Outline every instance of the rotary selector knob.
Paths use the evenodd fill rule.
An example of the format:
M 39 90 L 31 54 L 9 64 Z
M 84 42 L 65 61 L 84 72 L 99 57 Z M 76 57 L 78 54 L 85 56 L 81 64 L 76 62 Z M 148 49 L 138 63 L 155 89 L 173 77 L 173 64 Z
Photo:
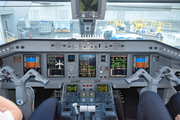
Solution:
M 86 93 L 84 91 L 82 94 L 83 97 L 86 97 Z
M 95 95 L 93 94 L 95 93 L 91 92 L 89 94 L 91 97 Z

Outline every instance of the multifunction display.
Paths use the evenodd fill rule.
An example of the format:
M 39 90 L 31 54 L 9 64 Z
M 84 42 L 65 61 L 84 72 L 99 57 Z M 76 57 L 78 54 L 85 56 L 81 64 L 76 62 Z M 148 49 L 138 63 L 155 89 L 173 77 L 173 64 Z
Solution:
M 40 60 L 41 62 L 40 57 L 41 59 L 40 55 L 24 55 L 24 74 L 26 74 L 30 69 L 34 69 L 41 74 L 41 69 Z
M 108 84 L 99 84 L 97 85 L 98 91 L 99 92 L 108 92 L 109 91 L 108 88 Z
M 110 77 L 126 77 L 127 75 L 127 55 L 111 55 L 110 58 Z
M 67 85 L 67 92 L 77 92 L 77 85 Z
M 64 77 L 64 55 L 47 55 L 47 67 L 48 77 Z
M 80 2 L 79 1 L 79 6 L 80 12 L 90 11 L 95 12 L 99 11 L 98 10 L 98 0 L 79 0 Z
M 96 77 L 96 55 L 79 55 L 79 77 Z
M 134 54 L 133 67 L 133 73 L 134 73 L 141 68 L 142 68 L 148 72 L 149 74 L 150 69 L 149 68 L 150 64 L 149 63 L 149 56 L 135 55 Z

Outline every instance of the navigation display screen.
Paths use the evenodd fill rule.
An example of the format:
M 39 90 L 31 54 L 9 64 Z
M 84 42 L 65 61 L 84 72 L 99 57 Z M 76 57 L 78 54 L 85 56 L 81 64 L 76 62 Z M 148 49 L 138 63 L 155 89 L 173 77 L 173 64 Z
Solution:
M 134 54 L 133 67 L 133 73 L 134 73 L 141 68 L 145 69 L 149 74 L 150 68 L 149 67 L 150 65 L 149 60 L 149 56 L 135 55 Z
M 34 69 L 41 74 L 41 62 L 40 64 L 41 59 L 40 55 L 24 55 L 24 74 L 26 74 L 30 69 Z
M 109 91 L 108 88 L 108 84 L 99 84 L 97 85 L 98 91 L 99 92 L 108 92 Z
M 98 11 L 98 0 L 79 0 L 79 8 L 81 12 L 85 11 L 89 11 L 96 12 Z
M 110 65 L 110 77 L 126 77 L 127 75 L 127 55 L 111 55 L 110 58 L 111 56 Z
M 47 67 L 48 77 L 64 77 L 64 55 L 47 55 Z
M 96 77 L 96 55 L 79 55 L 79 77 Z
M 65 91 L 70 92 L 77 92 L 77 85 L 67 85 L 67 90 Z

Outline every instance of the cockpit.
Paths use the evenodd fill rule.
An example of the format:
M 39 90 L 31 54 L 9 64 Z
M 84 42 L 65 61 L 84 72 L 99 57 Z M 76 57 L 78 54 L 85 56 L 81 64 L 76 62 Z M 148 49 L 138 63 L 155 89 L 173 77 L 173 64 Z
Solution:
M 164 104 L 168 103 L 170 97 L 179 92 L 180 76 L 180 5 L 178 0 L 165 1 L 159 0 L 156 1 L 152 0 L 133 0 L 128 1 L 122 0 L 87 0 L 31 1 L 28 0 L 24 1 L 0 1 L 0 95 L 14 102 L 22 112 L 24 120 L 28 120 L 42 102 L 51 97 L 57 99 L 60 105 L 60 113 L 59 111 L 60 120 L 135 120 L 138 107 L 139 96 L 146 91 L 151 91 L 159 95 Z

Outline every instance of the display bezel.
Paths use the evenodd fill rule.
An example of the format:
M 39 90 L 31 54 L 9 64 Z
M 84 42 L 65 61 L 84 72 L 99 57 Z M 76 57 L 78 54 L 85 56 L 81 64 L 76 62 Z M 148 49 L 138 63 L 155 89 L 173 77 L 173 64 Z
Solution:
M 47 76 L 49 78 L 65 78 L 66 70 L 65 69 L 66 65 L 65 60 L 65 55 L 63 54 L 46 54 L 46 64 Z M 47 63 L 48 65 L 47 59 L 48 61 L 48 56 L 50 55 L 63 55 L 64 57 L 64 77 L 52 77 L 48 76 L 48 66 Z
M 24 76 L 27 72 L 25 74 L 24 70 L 25 66 L 24 65 L 24 56 L 28 56 L 26 55 L 32 56 L 30 55 L 34 56 L 32 55 L 38 56 L 36 55 L 40 56 L 40 63 L 41 61 L 40 65 L 41 73 L 42 75 L 42 68 L 41 64 L 42 66 L 42 61 L 41 54 L 23 54 L 23 74 Z M 32 67 L 32 69 L 33 69 L 33 68 Z M 39 73 L 39 72 L 38 71 L 38 73 Z
M 78 78 L 84 78 L 82 79 L 87 78 L 96 78 L 97 76 L 97 54 L 78 54 Z M 96 65 L 95 64 L 96 67 L 96 72 L 95 70 L 96 76 L 94 77 L 79 77 L 79 63 L 80 55 L 95 55 L 95 57 L 96 63 L 95 61 Z
M 150 55 L 144 54 L 134 54 L 132 58 L 132 74 L 134 74 L 133 70 L 134 68 L 134 56 L 148 56 L 149 58 L 148 62 L 149 64 L 148 63 L 149 67 L 149 73 L 146 71 L 149 75 L 150 73 L 150 69 L 151 71 L 150 64 Z
M 129 57 L 128 59 L 128 54 L 110 54 L 109 56 L 109 77 L 112 78 L 127 78 L 128 74 L 127 72 L 128 66 L 128 61 Z M 112 77 L 110 76 L 111 74 L 111 55 L 126 55 L 127 61 L 126 67 L 127 65 L 126 73 L 126 77 Z

